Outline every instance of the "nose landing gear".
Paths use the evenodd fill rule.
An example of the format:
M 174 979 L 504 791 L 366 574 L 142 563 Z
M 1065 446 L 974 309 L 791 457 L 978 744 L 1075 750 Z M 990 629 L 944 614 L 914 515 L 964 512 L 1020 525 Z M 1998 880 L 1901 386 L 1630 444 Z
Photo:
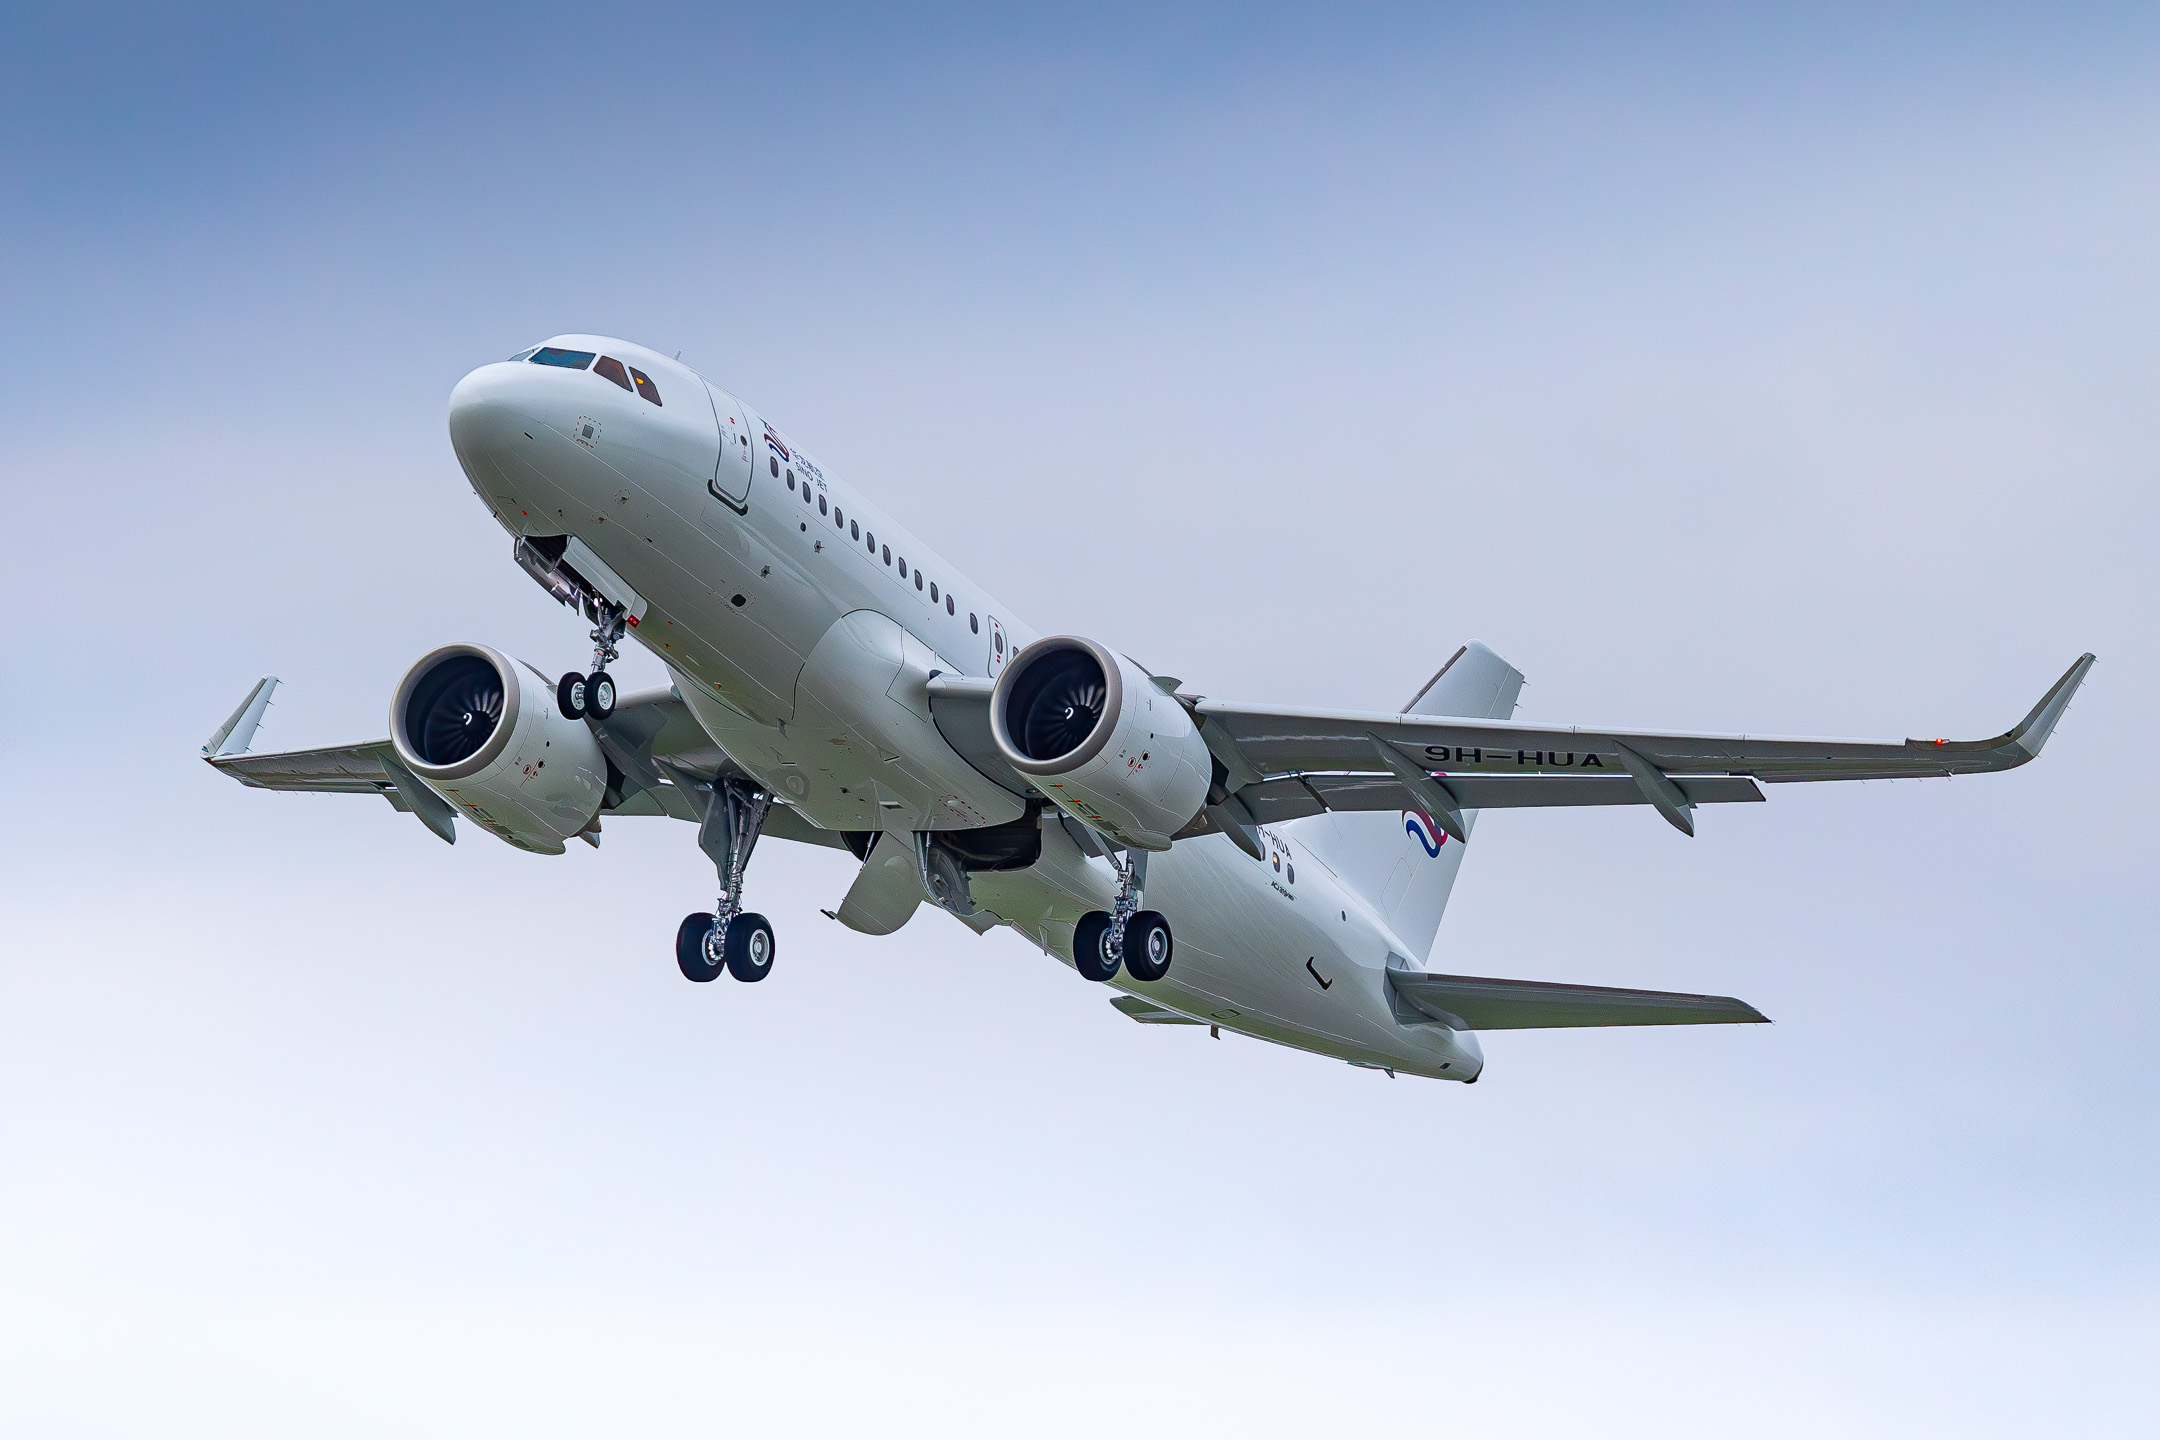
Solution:
M 676 944 L 677 965 L 686 978 L 701 983 L 716 979 L 723 968 L 738 981 L 753 983 L 769 976 L 777 948 L 771 925 L 763 915 L 740 910 L 744 871 L 773 801 L 770 793 L 743 780 L 724 779 L 688 791 L 705 809 L 698 842 L 718 868 L 722 889 L 716 911 L 692 913 L 679 926 Z
M 605 667 L 619 657 L 619 644 L 628 627 L 625 607 L 588 595 L 585 608 L 596 627 L 589 633 L 595 647 L 591 674 L 565 673 L 558 683 L 557 697 L 559 710 L 566 719 L 588 718 L 604 721 L 614 710 L 617 697 L 615 683 Z
M 1147 983 L 1162 979 L 1170 968 L 1174 948 L 1170 927 L 1162 913 L 1139 909 L 1146 876 L 1147 852 L 1132 851 L 1122 865 L 1114 852 L 1104 855 L 1120 878 L 1120 888 L 1111 912 L 1090 911 L 1076 924 L 1073 941 L 1075 968 L 1084 979 L 1108 982 L 1122 966 L 1133 979 Z

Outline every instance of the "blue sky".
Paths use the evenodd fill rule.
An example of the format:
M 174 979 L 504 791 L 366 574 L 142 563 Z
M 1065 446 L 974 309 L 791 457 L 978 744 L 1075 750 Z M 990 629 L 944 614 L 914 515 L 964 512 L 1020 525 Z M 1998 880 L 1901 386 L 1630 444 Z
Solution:
M 1090 11 L 449 7 L 354 14 L 90 6 L 11 15 L 0 61 L 0 365 L 18 699 L 0 720 L 19 803 L 0 841 L 0 1429 L 50 1435 L 707 1433 L 1232 1431 L 1465 1426 L 1496 1436 L 1602 1434 L 2140 1434 L 2155 1400 L 2153 828 L 2160 257 L 2160 21 L 2140 9 L 1944 8 Z M 373 738 L 402 669 L 439 642 L 475 638 L 562 670 L 583 637 L 518 571 L 448 452 L 443 401 L 471 366 L 570 329 L 620 334 L 674 352 L 747 397 L 1035 625 L 1095 635 L 1212 695 L 1314 705 L 1399 706 L 1463 638 L 1480 637 L 1528 673 L 1525 716 L 1587 723 L 1835 734 L 1995 734 L 2087 648 L 2102 662 L 2040 764 L 1988 780 L 1778 789 L 1684 841 L 1643 814 L 1497 814 L 1482 825 L 1439 941 L 1461 971 L 1739 994 L 1779 1021 L 1739 1033 L 1505 1035 L 1475 1089 L 1389 1081 L 1308 1056 L 1129 1025 L 1063 967 L 930 914 L 877 943 L 823 920 L 849 878 L 837 856 L 761 848 L 752 887 L 779 930 L 782 969 L 758 991 L 684 986 L 666 947 L 711 880 L 684 827 L 612 825 L 603 850 L 543 861 L 467 833 L 453 849 L 373 801 L 252 794 L 206 771 L 194 749 L 260 673 L 284 677 L 262 746 Z

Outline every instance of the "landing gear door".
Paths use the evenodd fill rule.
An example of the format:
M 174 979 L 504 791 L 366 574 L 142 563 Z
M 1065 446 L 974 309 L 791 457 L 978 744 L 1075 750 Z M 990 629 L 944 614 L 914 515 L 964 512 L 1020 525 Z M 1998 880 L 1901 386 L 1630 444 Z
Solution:
M 734 397 L 707 384 L 708 393 L 713 406 L 721 443 L 717 469 L 709 484 L 710 492 L 739 512 L 747 510 L 747 500 L 753 476 L 756 453 L 752 440 L 747 410 Z
M 1008 643 L 999 620 L 994 616 L 988 616 L 988 626 L 990 634 L 988 675 L 994 679 L 1000 674 L 1008 657 Z

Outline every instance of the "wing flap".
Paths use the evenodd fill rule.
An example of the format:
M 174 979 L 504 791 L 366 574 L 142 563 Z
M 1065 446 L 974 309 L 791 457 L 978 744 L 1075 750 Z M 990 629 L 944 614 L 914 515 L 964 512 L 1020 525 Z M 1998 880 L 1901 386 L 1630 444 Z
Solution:
M 1768 1023 L 1767 1017 L 1745 1002 L 1729 997 L 1557 983 L 1436 974 L 1390 969 L 1386 977 L 1398 996 L 1422 1014 L 1458 1030 L 1483 1030 L 1740 1023 Z
M 1448 788 L 1463 807 L 1470 810 L 1648 804 L 1639 786 L 1629 776 L 1528 774 L 1510 775 L 1447 776 Z M 1373 775 L 1308 775 L 1302 782 L 1330 811 L 1394 811 L 1414 808 L 1415 802 L 1406 786 L 1392 777 Z M 1692 804 L 1758 802 L 1765 798 L 1753 779 L 1745 776 L 1676 777 L 1674 782 Z

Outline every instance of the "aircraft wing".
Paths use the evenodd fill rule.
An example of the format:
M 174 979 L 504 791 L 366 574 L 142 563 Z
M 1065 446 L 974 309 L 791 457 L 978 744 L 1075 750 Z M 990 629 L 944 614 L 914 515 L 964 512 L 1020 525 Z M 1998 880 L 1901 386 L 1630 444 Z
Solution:
M 1767 1017 L 1745 1002 L 1728 997 L 1556 983 L 1446 975 L 1389 969 L 1386 976 L 1397 997 L 1423 1016 L 1462 1031 L 1693 1024 L 1768 1023 Z
M 271 790 L 332 793 L 386 793 L 395 796 L 396 788 L 385 759 L 395 757 L 388 739 L 358 744 L 262 754 L 215 755 L 206 757 L 215 768 L 246 785 Z
M 1916 739 L 1884 741 L 1644 732 L 1420 715 L 1289 709 L 1200 700 L 1191 705 L 1211 750 L 1228 775 L 1224 787 L 1261 823 L 1333 810 L 1377 810 L 1428 806 L 1451 832 L 1461 810 L 1556 805 L 1651 804 L 1682 830 L 1693 833 L 1689 813 L 1695 804 L 1760 800 L 1756 782 L 1886 779 L 1978 773 L 2014 768 L 2036 757 L 2096 659 L 2088 653 L 2071 666 L 2022 721 L 2002 734 L 1982 740 Z
M 1427 810 L 1442 829 L 1462 840 L 1464 810 L 1649 804 L 1684 833 L 1692 834 L 1694 806 L 1763 800 L 1758 783 L 1909 778 L 2013 769 L 2037 756 L 2096 658 L 2082 655 L 2016 726 L 1983 740 L 1854 740 L 1645 732 L 1385 712 L 1344 712 L 1237 704 L 1181 694 L 1221 770 L 1219 792 L 1177 839 L 1221 831 L 1252 854 L 1260 847 L 1251 827 L 1335 811 Z M 1006 767 L 990 737 L 990 680 L 937 675 L 928 686 L 935 721 L 944 737 L 977 768 L 1019 794 L 1029 793 L 1029 779 Z
M 382 795 L 397 811 L 414 814 L 443 840 L 454 843 L 453 809 L 404 766 L 389 739 L 296 751 L 253 753 L 246 751 L 278 681 L 267 676 L 201 750 L 205 760 L 216 769 L 253 788 L 294 792 Z M 677 781 L 693 784 L 741 774 L 670 690 L 655 690 L 624 697 L 608 720 L 592 727 L 612 768 L 601 816 L 668 816 L 697 823 L 702 812 Z M 782 804 L 769 814 L 763 833 L 783 839 L 846 848 L 842 833 L 821 830 Z

